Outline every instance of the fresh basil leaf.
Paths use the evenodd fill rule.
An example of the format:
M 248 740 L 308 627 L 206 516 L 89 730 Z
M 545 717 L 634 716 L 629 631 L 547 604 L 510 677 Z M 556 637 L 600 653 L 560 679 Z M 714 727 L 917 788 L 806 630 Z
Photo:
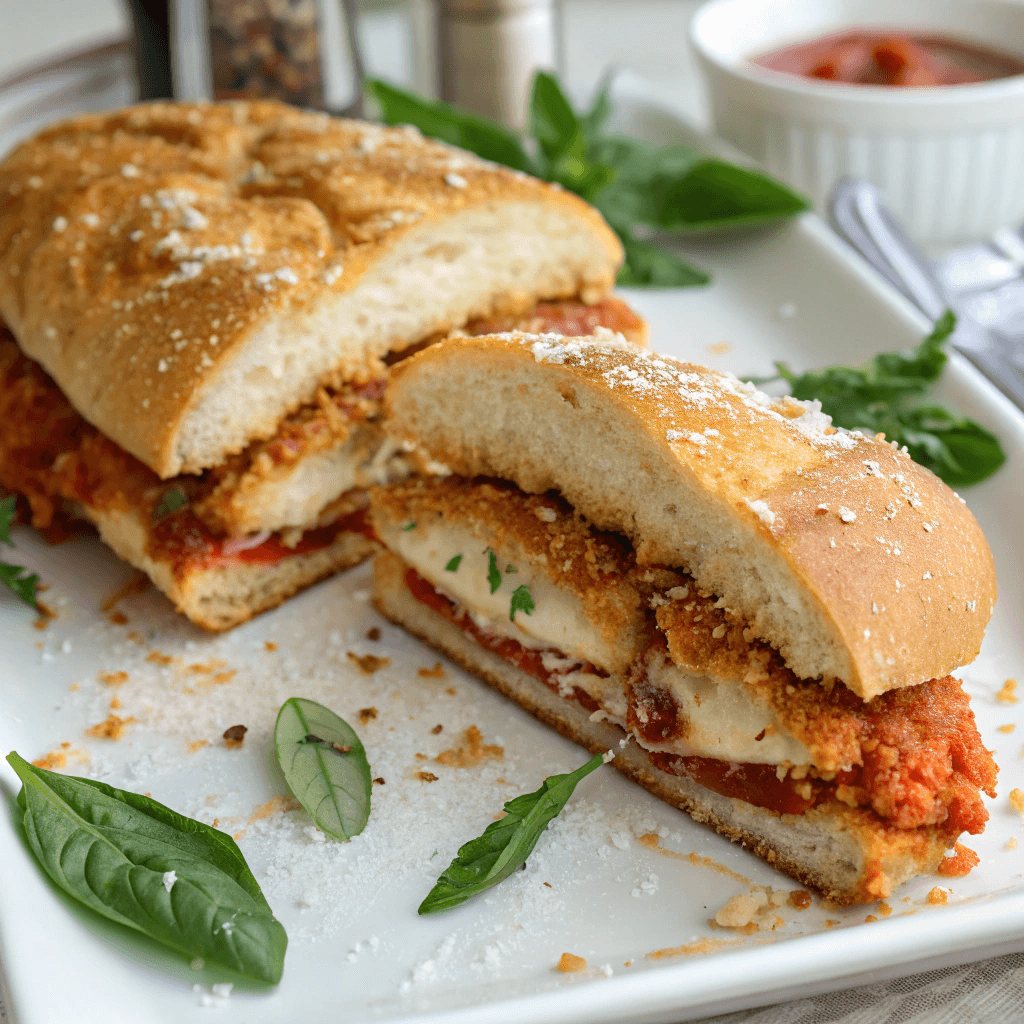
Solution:
M 626 260 L 619 278 L 619 284 L 658 287 L 685 287 L 707 284 L 711 277 L 675 256 L 633 236 L 637 224 L 657 229 L 709 228 L 762 221 L 790 215 L 809 208 L 806 200 L 766 175 L 707 157 L 688 146 L 657 147 L 630 138 L 603 135 L 611 110 L 607 79 L 600 87 L 589 110 L 582 114 L 574 110 L 555 76 L 542 70 L 536 74 L 531 95 L 531 129 L 537 144 L 537 160 L 532 159 L 516 137 L 501 126 L 371 78 L 365 85 L 378 102 L 387 124 L 413 124 L 426 135 L 469 150 L 485 158 L 553 181 L 594 204 L 626 244 Z
M 912 351 L 881 353 L 860 367 L 836 366 L 797 375 L 783 363 L 775 363 L 779 378 L 788 382 L 792 396 L 801 400 L 820 400 L 823 412 L 831 416 L 834 425 L 871 434 L 881 433 L 901 447 L 905 445 L 913 460 L 928 468 L 950 486 L 965 487 L 985 479 L 1001 467 L 1007 458 L 998 439 L 987 429 L 940 406 L 920 404 L 932 383 L 938 379 L 947 361 L 944 345 L 955 330 L 956 318 L 948 309 L 936 322 L 931 333 Z
M 527 859 L 549 823 L 561 810 L 581 780 L 603 764 L 603 755 L 598 754 L 572 773 L 548 777 L 537 791 L 519 796 L 505 803 L 506 816 L 488 825 L 481 836 L 463 845 L 418 909 L 421 915 L 447 910 L 496 885 L 513 873 Z
M 38 611 L 37 590 L 39 582 L 38 574 L 30 573 L 23 567 L 0 561 L 0 582 L 4 585 L 22 601 Z M 10 538 L 10 530 L 16 514 L 16 496 L 12 495 L 0 501 L 0 541 L 11 547 L 15 546 Z
M 658 226 L 667 230 L 708 228 L 751 223 L 771 219 L 793 216 L 810 208 L 808 200 L 764 173 L 730 164 L 720 159 L 711 158 L 699 161 L 679 179 L 665 188 L 661 198 L 661 211 Z
M 275 918 L 235 843 L 225 834 L 175 812 L 152 799 L 91 780 L 60 775 L 33 766 L 13 752 L 6 758 L 24 783 L 18 797 L 28 844 L 50 878 L 70 896 L 106 917 L 141 932 L 185 954 L 275 984 L 281 979 L 287 938 L 283 927 Z
M 274 739 L 276 754 L 289 788 L 323 832 L 339 840 L 347 840 L 360 833 L 366 825 L 370 811 L 372 776 L 363 746 L 354 730 L 341 718 L 325 707 L 311 700 L 292 697 L 282 705 L 276 722 Z M 347 753 L 337 748 L 349 748 Z
M 164 491 L 153 510 L 151 518 L 152 522 L 156 523 L 185 507 L 188 503 L 188 498 L 183 486 L 177 485 Z
M 514 616 L 517 611 L 521 611 L 528 615 L 532 614 L 535 607 L 535 603 L 527 586 L 522 585 L 513 592 L 511 599 L 509 619 L 514 621 Z
M 588 153 L 592 146 L 596 143 L 603 133 L 612 111 L 610 92 L 612 73 L 608 71 L 597 88 L 590 108 L 578 118 Z
M 494 552 L 490 550 L 488 552 L 488 579 L 491 594 L 495 593 L 501 586 L 502 576 L 498 566 L 496 556 Z
M 986 479 L 1004 464 L 1007 458 L 997 437 L 985 428 L 969 419 L 959 417 L 938 406 L 923 406 L 914 408 L 903 414 L 899 435 L 891 438 L 901 445 L 906 445 L 911 456 L 917 462 L 931 469 L 951 487 L 966 487 Z
M 382 120 L 389 125 L 409 124 L 417 128 L 425 135 L 471 151 L 488 160 L 528 173 L 537 173 L 534 164 L 517 138 L 500 125 L 461 111 L 445 103 L 431 101 L 378 79 L 369 79 L 366 83 L 367 89 L 380 106 Z
M 625 253 L 625 261 L 618 275 L 617 283 L 622 286 L 659 287 L 688 287 L 704 285 L 710 281 L 710 275 L 686 262 L 674 254 L 645 241 L 637 240 L 626 235 L 620 234 Z
M 932 332 L 910 353 L 898 352 L 880 354 L 872 360 L 869 371 L 875 381 L 887 386 L 911 390 L 916 382 L 922 392 L 927 385 L 938 380 L 948 360 L 943 346 L 955 330 L 956 318 L 951 310 L 946 310 L 936 322 Z
M 530 104 L 530 130 L 551 167 L 568 154 L 574 153 L 581 162 L 584 157 L 584 141 L 581 123 L 555 77 L 547 71 L 537 71 L 533 81 Z
M 614 228 L 627 230 L 636 223 L 660 229 L 663 219 L 664 194 L 667 188 L 686 173 L 700 158 L 698 151 L 686 146 L 655 147 L 647 143 L 621 136 L 611 136 L 599 141 L 592 149 L 592 160 L 613 169 L 615 176 L 611 183 L 593 197 L 592 201 Z
M 561 88 L 556 77 L 547 72 L 538 71 L 534 78 L 530 107 L 531 130 L 543 158 L 542 177 L 557 182 L 589 202 L 616 177 L 614 169 L 589 158 L 583 125 Z
M 457 554 L 448 561 L 445 567 L 447 572 L 457 572 L 463 556 L 462 554 Z

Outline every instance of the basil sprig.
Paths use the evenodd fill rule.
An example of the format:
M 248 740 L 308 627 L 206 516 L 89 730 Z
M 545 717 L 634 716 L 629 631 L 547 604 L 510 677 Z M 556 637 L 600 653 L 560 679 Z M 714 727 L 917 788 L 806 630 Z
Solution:
M 659 147 L 605 131 L 612 108 L 607 83 L 599 90 L 588 111 L 576 112 L 553 74 L 541 71 L 534 78 L 530 107 L 531 145 L 527 146 L 501 125 L 467 114 L 445 104 L 433 102 L 379 80 L 368 80 L 367 87 L 380 106 L 382 119 L 389 124 L 412 124 L 426 135 L 468 149 L 484 158 L 559 184 L 596 206 L 621 239 L 626 257 L 618 278 L 621 285 L 673 287 L 704 285 L 710 275 L 636 233 L 706 229 L 757 223 L 790 216 L 810 208 L 806 199 L 764 173 L 728 163 L 687 146 Z
M 36 593 L 39 579 L 37 574 L 28 574 L 24 567 L 19 566 L 0 561 L 0 582 L 9 588 L 21 601 L 38 610 L 37 597 Z M 13 543 L 10 539 L 10 529 L 16 513 L 16 497 L 12 495 L 0 501 L 0 541 L 12 547 Z
M 348 840 L 362 831 L 369 819 L 372 784 L 371 773 L 363 745 L 354 730 L 342 719 L 327 708 L 313 701 L 300 698 L 289 698 L 281 708 L 276 723 L 274 740 L 277 757 L 290 789 L 323 832 L 339 840 Z
M 984 427 L 937 404 L 922 402 L 931 385 L 939 378 L 948 358 L 943 346 L 955 330 L 956 318 L 949 310 L 936 323 L 932 332 L 912 351 L 879 354 L 861 367 L 837 366 L 796 375 L 782 362 L 775 363 L 779 376 L 754 382 L 763 383 L 784 378 L 794 398 L 803 400 L 818 399 L 836 426 L 872 433 L 884 432 L 887 439 L 907 448 L 912 459 L 930 469 L 951 487 L 965 487 L 986 479 L 1002 466 L 1006 457 L 998 438 Z
M 148 797 L 115 788 L 93 780 L 64 776 L 33 766 L 13 752 L 6 758 L 23 782 L 18 800 L 28 844 L 53 882 L 79 902 L 114 921 L 134 929 L 186 955 L 274 984 L 281 979 L 287 939 L 235 842 L 226 834 L 178 813 Z
M 505 803 L 506 816 L 488 825 L 482 835 L 463 845 L 418 909 L 421 915 L 447 910 L 496 885 L 512 874 L 527 859 L 550 822 L 560 812 L 580 781 L 603 764 L 604 755 L 599 754 L 573 772 L 547 778 L 537 791 L 519 796 Z

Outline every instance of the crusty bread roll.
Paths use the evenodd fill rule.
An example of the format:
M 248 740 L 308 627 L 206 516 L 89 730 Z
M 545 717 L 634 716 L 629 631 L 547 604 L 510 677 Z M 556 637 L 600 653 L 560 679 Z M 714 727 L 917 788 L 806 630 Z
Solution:
M 84 116 L 44 130 L 0 162 L 0 310 L 25 352 L 45 366 L 82 416 L 164 478 L 212 467 L 253 440 L 273 435 L 282 417 L 313 398 L 319 385 L 366 374 L 381 356 L 478 317 L 528 308 L 539 298 L 598 298 L 612 286 L 621 256 L 620 243 L 595 210 L 570 193 L 420 136 L 414 129 L 388 129 L 261 101 L 198 105 L 161 103 Z
M 733 841 L 742 843 L 767 862 L 840 904 L 868 902 L 886 897 L 910 877 L 935 870 L 957 835 L 941 825 L 905 830 L 882 825 L 869 811 L 832 801 L 799 815 L 781 814 L 714 792 L 686 777 L 664 772 L 653 764 L 648 752 L 634 742 L 618 745 L 626 736 L 622 729 L 591 714 L 578 703 L 564 699 L 542 682 L 472 641 L 461 630 L 415 598 L 405 586 L 406 563 L 388 551 L 374 561 L 374 604 L 385 616 L 478 675 L 543 722 L 592 752 L 615 750 L 613 766 L 663 800 L 678 807 Z
M 501 477 L 534 494 L 554 489 L 598 528 L 626 534 L 643 563 L 684 568 L 755 634 L 775 647 L 798 677 L 840 681 L 865 700 L 892 689 L 943 677 L 976 657 L 996 596 L 993 559 L 980 528 L 962 501 L 934 475 L 882 440 L 834 429 L 813 403 L 771 399 L 735 378 L 615 342 L 510 334 L 449 340 L 396 366 L 385 401 L 390 432 L 460 475 Z
M 311 551 L 288 554 L 275 561 L 255 562 L 236 560 L 206 565 L 197 562 L 184 565 L 166 553 L 153 549 L 146 510 L 98 508 L 83 510 L 96 526 L 102 539 L 118 556 L 146 573 L 157 587 L 174 603 L 176 609 L 202 628 L 215 632 L 227 630 L 279 604 L 297 592 L 327 576 L 359 564 L 380 548 L 363 533 L 341 529 L 332 541 Z

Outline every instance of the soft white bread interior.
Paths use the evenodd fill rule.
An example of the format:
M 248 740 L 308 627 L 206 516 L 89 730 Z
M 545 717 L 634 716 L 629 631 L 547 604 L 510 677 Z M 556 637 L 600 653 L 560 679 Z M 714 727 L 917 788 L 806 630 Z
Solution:
M 834 429 L 815 404 L 772 399 L 733 377 L 633 348 L 618 341 L 508 334 L 447 340 L 396 366 L 385 400 L 389 431 L 458 474 L 506 478 L 532 494 L 554 489 L 598 528 L 626 534 L 643 563 L 684 568 L 735 617 L 775 648 L 800 678 L 838 679 L 863 698 L 945 676 L 977 655 L 997 592 L 992 557 L 981 530 L 964 503 L 937 478 L 884 441 Z
M 622 255 L 619 241 L 593 208 L 566 191 L 402 129 L 389 129 L 260 101 L 217 104 L 160 103 L 84 116 L 47 129 L 0 161 L 0 311 L 24 351 L 42 364 L 85 418 L 164 478 L 216 465 L 254 439 L 270 437 L 282 417 L 312 398 L 320 384 L 371 371 L 377 358 L 478 317 L 528 308 L 539 298 L 599 298 L 611 288 Z
M 415 598 L 405 586 L 406 563 L 389 551 L 378 556 L 374 564 L 374 604 L 384 615 L 478 675 L 543 722 L 592 752 L 615 750 L 614 767 L 660 798 L 683 810 L 733 841 L 742 843 L 767 862 L 840 904 L 868 902 L 884 898 L 913 875 L 934 871 L 955 838 L 937 826 L 903 830 L 887 827 L 869 812 L 833 801 L 800 815 L 782 815 L 708 790 L 691 779 L 663 772 L 652 763 L 646 751 L 632 742 L 619 746 L 626 734 L 615 725 L 593 719 L 584 707 L 557 694 L 542 683 L 467 637 L 462 631 Z
M 202 628 L 216 632 L 227 630 L 280 603 L 317 580 L 360 563 L 380 548 L 360 532 L 341 531 L 329 545 L 309 552 L 291 555 L 275 563 L 253 563 L 238 561 L 227 564 L 190 567 L 183 571 L 177 570 L 171 559 L 163 559 L 148 550 L 149 531 L 144 510 L 112 509 L 84 509 L 89 519 L 95 524 L 103 541 L 120 557 L 148 575 L 153 582 L 174 604 L 177 609 Z

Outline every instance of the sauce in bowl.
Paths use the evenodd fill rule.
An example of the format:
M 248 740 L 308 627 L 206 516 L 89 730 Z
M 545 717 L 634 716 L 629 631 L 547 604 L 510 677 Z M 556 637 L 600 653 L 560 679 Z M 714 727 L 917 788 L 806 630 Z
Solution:
M 855 29 L 782 48 L 752 59 L 753 64 L 775 71 L 823 81 L 876 86 L 919 87 L 971 84 L 1024 74 L 1024 59 L 1010 53 L 938 35 L 921 35 Z

